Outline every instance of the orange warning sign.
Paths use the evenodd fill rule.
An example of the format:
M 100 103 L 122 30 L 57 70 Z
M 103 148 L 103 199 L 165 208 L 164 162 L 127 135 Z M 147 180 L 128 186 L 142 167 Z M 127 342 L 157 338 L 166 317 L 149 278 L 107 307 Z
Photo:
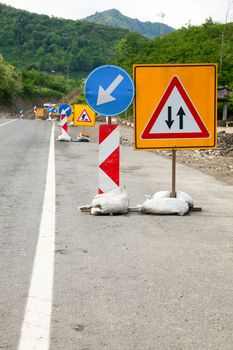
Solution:
M 216 72 L 217 68 L 215 64 L 205 64 L 201 65 L 134 65 L 134 77 L 136 88 L 135 105 L 135 149 L 193 149 L 212 148 L 216 147 L 217 93 L 217 89 Z
M 88 105 L 80 104 L 75 104 L 73 107 L 74 122 L 74 126 L 94 126 L 95 124 L 95 113 Z
M 44 117 L 44 108 L 36 108 L 36 117 Z

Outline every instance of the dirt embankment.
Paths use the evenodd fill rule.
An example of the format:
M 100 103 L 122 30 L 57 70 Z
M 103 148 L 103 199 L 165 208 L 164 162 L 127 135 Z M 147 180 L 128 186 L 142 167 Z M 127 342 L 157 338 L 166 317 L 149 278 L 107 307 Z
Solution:
M 26 99 L 16 98 L 11 105 L 3 106 L 5 105 L 0 105 L 0 116 L 15 117 L 19 115 L 19 109 L 23 108 L 25 117 L 31 118 L 34 114 L 34 106 L 42 107 L 44 103 L 52 103 L 49 98 L 46 100 L 43 98 Z
M 218 133 L 218 145 L 216 149 L 203 151 L 198 150 L 194 151 L 184 151 L 178 152 L 177 161 L 198 169 L 230 185 L 233 185 L 233 128 L 219 128 Z

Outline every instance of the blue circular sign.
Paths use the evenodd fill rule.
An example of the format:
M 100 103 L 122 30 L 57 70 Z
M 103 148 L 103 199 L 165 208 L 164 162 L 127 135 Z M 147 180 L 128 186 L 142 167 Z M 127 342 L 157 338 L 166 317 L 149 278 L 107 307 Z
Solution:
M 106 65 L 97 68 L 91 72 L 87 78 L 84 89 L 86 100 L 89 106 L 96 112 L 102 115 L 107 116 L 112 116 L 120 114 L 128 108 L 132 102 L 134 97 L 135 90 L 133 82 L 131 78 L 127 72 L 121 68 L 117 66 L 113 65 Z
M 72 114 L 72 110 L 70 106 L 67 104 L 60 104 L 59 109 L 59 114 L 62 115 L 66 115 L 68 117 Z
M 56 113 L 57 112 L 57 108 L 53 107 L 55 106 L 51 106 L 48 108 L 48 112 L 51 113 Z

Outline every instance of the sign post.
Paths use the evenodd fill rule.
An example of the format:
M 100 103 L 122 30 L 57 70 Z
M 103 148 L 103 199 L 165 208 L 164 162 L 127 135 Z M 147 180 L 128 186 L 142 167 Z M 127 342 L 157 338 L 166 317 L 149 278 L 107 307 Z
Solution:
M 111 124 L 111 117 L 118 115 L 126 110 L 132 102 L 134 97 L 134 85 L 132 80 L 128 73 L 120 67 L 112 65 L 106 65 L 97 68 L 90 73 L 88 77 L 84 88 L 86 100 L 88 104 L 93 110 L 99 114 L 107 117 L 108 124 L 102 125 L 99 129 L 99 194 L 113 189 L 120 186 L 119 172 L 120 162 L 120 140 L 119 127 Z
M 217 64 L 195 64 L 147 65 L 140 64 L 133 67 L 136 92 L 134 106 L 135 115 L 134 144 L 136 149 L 145 149 L 168 150 L 172 150 L 172 189 L 171 196 L 176 197 L 175 185 L 176 179 L 176 150 L 209 149 L 217 147 Z
M 172 150 L 172 187 L 171 196 L 172 198 L 176 198 L 176 150 Z

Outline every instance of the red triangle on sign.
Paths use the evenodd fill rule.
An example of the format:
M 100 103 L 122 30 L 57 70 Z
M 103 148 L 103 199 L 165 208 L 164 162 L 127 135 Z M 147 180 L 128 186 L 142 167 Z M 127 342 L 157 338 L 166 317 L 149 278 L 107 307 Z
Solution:
M 92 122 L 92 121 L 85 108 L 81 113 L 77 121 L 80 122 L 84 122 L 88 123 Z
M 168 86 L 158 105 L 152 115 L 141 136 L 142 139 L 170 139 L 177 138 L 208 138 L 210 135 L 199 114 L 193 104 L 178 77 L 174 76 Z

